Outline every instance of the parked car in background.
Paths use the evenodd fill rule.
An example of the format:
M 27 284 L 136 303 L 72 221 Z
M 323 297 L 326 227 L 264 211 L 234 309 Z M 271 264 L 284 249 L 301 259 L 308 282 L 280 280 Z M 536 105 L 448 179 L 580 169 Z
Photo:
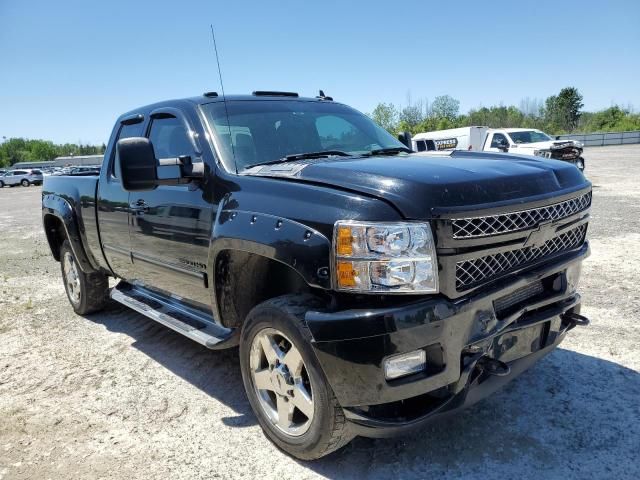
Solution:
M 80 167 L 75 167 L 71 169 L 71 171 L 67 174 L 72 175 L 99 175 L 100 173 L 100 166 L 78 166 Z
M 550 136 L 540 130 L 523 128 L 510 128 L 494 129 L 484 126 L 472 126 L 460 128 L 420 133 L 412 137 L 412 148 L 417 151 L 444 150 L 468 150 L 509 153 L 534 156 L 565 161 L 574 164 L 579 170 L 583 171 L 585 167 L 585 162 L 582 156 L 583 148 L 582 143 L 572 140 L 555 140 Z
M 32 185 L 41 185 L 43 181 L 43 174 L 41 170 L 37 169 L 16 169 L 7 171 L 0 179 L 0 187 L 9 186 L 21 185 L 26 187 Z

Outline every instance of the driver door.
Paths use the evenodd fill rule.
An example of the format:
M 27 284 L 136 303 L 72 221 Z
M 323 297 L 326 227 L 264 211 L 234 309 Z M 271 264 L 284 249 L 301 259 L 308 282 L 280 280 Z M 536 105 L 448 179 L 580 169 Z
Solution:
M 134 276 L 133 281 L 165 294 L 169 293 L 203 306 L 211 303 L 207 287 L 206 268 L 213 212 L 210 195 L 205 195 L 199 181 L 181 185 L 161 185 L 150 191 L 130 192 L 130 234 Z M 188 155 L 193 159 L 199 157 L 193 141 L 193 134 L 185 118 L 177 113 L 153 112 L 147 135 L 153 146 L 155 155 L 157 159 L 172 158 Z

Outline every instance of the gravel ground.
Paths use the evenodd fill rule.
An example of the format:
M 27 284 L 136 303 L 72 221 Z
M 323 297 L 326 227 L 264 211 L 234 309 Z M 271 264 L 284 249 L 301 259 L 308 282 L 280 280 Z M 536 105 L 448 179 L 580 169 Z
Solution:
M 575 329 L 559 348 L 503 390 L 454 418 L 436 423 L 415 437 L 387 440 L 357 439 L 342 451 L 312 463 L 299 462 L 280 452 L 263 436 L 244 396 L 236 351 L 212 352 L 145 318 L 112 303 L 103 313 L 82 317 L 74 314 L 66 299 L 60 278 L 59 265 L 51 258 L 40 223 L 40 187 L 0 188 L 0 479 L 91 478 L 357 478 L 591 478 L 640 479 L 640 295 L 637 288 L 640 259 L 640 146 L 592 148 L 586 151 L 587 173 L 594 185 L 593 219 L 590 228 L 592 255 L 584 265 L 581 287 L 584 298 L 584 313 L 592 319 L 591 327 Z

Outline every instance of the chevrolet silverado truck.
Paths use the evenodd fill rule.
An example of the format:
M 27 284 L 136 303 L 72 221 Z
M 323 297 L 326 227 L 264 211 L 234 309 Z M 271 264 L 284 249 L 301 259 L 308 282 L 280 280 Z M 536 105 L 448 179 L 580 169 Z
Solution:
M 412 147 L 418 151 L 457 149 L 507 153 L 534 156 L 565 161 L 574 164 L 580 171 L 584 171 L 585 161 L 583 157 L 583 143 L 573 140 L 565 140 L 553 139 L 545 133 L 537 129 L 517 128 L 509 128 L 493 129 L 482 126 L 472 126 L 431 132 L 419 133 L 412 138 Z
M 250 95 L 218 96 L 214 91 L 194 98 L 161 102 L 127 112 L 115 122 L 99 176 L 45 176 L 42 198 L 43 225 L 53 257 L 61 263 L 62 278 L 72 309 L 81 316 L 101 310 L 112 299 L 212 350 L 239 346 L 242 378 L 248 399 L 266 436 L 283 450 L 300 459 L 316 459 L 342 447 L 355 436 L 384 437 L 417 430 L 429 422 L 483 399 L 554 349 L 573 327 L 586 324 L 577 290 L 582 260 L 590 253 L 586 238 L 592 187 L 579 170 L 565 162 L 501 154 L 460 151 L 417 154 L 359 112 L 328 97 L 302 98 L 295 93 L 257 91 Z

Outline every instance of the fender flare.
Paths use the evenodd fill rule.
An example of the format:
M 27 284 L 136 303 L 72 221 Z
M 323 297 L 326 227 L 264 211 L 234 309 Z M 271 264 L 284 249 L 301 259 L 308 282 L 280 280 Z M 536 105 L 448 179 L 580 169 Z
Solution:
M 221 210 L 218 214 L 212 230 L 207 269 L 212 286 L 212 305 L 215 318 L 220 318 L 215 289 L 216 270 L 216 261 L 219 254 L 224 251 L 241 251 L 261 256 L 282 263 L 296 272 L 309 286 L 326 290 L 331 288 L 330 262 L 332 249 L 331 242 L 325 235 L 311 227 L 286 218 L 258 212 L 235 210 Z
M 61 261 L 56 256 L 56 252 L 50 232 L 46 228 L 46 217 L 53 216 L 59 220 L 64 230 L 65 235 L 69 242 L 80 269 L 85 273 L 93 273 L 97 271 L 97 267 L 89 259 L 83 246 L 78 219 L 69 201 L 57 195 L 51 194 L 44 194 L 42 202 L 42 208 L 43 224 L 48 242 L 52 253 L 56 260 Z

